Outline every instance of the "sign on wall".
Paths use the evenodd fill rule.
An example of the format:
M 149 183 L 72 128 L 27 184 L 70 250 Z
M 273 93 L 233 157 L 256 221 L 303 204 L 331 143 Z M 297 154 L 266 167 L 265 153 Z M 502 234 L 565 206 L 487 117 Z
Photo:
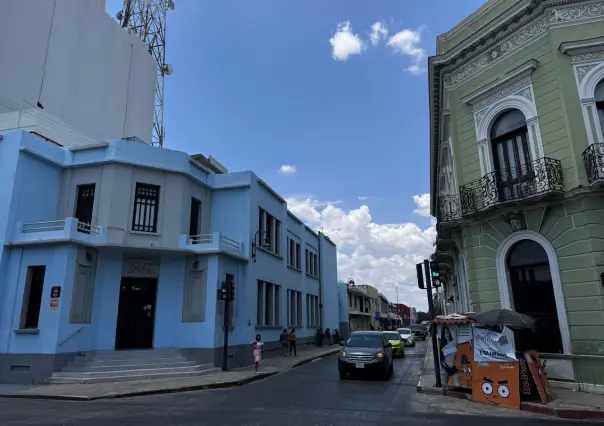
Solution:
M 474 358 L 476 362 L 502 362 L 517 361 L 514 350 L 513 345 L 505 334 L 482 328 L 474 328 L 473 332 L 474 340 Z
M 58 308 L 59 306 L 59 299 L 57 298 L 51 298 L 50 301 L 50 309 L 53 310 Z
M 61 286 L 53 286 L 51 289 L 51 298 L 60 298 L 61 292 Z

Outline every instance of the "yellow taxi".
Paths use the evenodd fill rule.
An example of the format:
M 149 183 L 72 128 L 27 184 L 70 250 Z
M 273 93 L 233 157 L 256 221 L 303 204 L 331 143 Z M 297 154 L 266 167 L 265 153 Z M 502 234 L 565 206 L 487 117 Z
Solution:
M 391 343 L 393 352 L 393 356 L 403 357 L 405 356 L 404 347 L 404 342 L 400 334 L 396 331 L 382 331 L 387 340 Z

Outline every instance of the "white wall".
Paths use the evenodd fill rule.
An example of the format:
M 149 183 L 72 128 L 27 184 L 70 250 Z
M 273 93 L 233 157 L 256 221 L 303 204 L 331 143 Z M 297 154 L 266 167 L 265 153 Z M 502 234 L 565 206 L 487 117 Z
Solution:
M 42 78 L 44 82 L 40 99 L 45 111 L 86 134 L 101 141 L 129 136 L 136 136 L 151 143 L 156 64 L 142 41 L 119 26 L 104 10 L 104 1 L 94 0 L 1 0 L 0 8 L 0 113 L 37 105 Z

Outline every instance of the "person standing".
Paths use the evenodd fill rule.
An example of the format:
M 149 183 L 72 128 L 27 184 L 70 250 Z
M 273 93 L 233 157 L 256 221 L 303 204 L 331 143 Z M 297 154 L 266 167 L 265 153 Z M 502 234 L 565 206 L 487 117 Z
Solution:
M 330 345 L 332 344 L 331 339 L 331 332 L 330 328 L 327 328 L 325 331 L 325 338 L 328 345 Z
M 296 345 L 296 337 L 295 330 L 296 329 L 292 328 L 289 334 L 289 354 L 291 357 L 292 353 L 292 349 L 294 353 L 294 356 L 297 356 Z
M 288 333 L 286 328 L 284 328 L 280 336 L 280 341 L 282 348 L 282 354 L 286 356 L 287 356 L 288 340 L 289 340 Z
M 261 340 L 261 335 L 257 334 L 255 339 L 251 344 L 253 348 L 254 361 L 255 365 L 255 374 L 259 374 L 259 364 L 262 358 L 262 348 L 264 344 Z

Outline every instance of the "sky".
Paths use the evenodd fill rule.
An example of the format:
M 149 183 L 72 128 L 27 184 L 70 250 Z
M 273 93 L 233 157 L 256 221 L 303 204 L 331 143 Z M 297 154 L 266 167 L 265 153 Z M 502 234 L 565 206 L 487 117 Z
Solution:
M 447 31 L 483 4 L 486 0 L 426 0 L 418 2 L 407 0 L 307 0 L 294 2 L 281 0 L 175 0 L 176 7 L 167 17 L 167 61 L 175 70 L 165 83 L 165 148 L 214 156 L 231 171 L 252 170 L 287 199 L 289 209 L 313 228 L 320 229 L 338 245 L 338 279 L 346 282 L 350 277 L 358 284 L 371 284 L 393 301 L 427 310 L 426 292 L 417 288 L 415 265 L 433 252 L 436 232 L 429 210 L 429 127 L 427 57 L 434 55 L 436 35 Z M 122 0 L 107 0 L 107 12 L 113 16 L 121 8 Z

